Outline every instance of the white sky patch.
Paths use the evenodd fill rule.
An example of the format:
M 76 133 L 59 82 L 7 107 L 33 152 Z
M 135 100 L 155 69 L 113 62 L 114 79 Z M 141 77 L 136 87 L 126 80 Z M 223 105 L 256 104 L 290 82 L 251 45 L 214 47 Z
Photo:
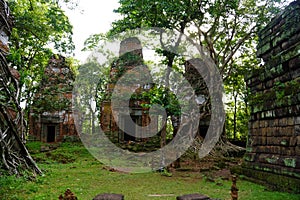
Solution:
M 64 9 L 70 21 L 73 26 L 73 40 L 76 46 L 75 53 L 74 57 L 82 62 L 84 62 L 90 53 L 91 52 L 81 52 L 84 46 L 84 42 L 90 35 L 95 34 L 104 33 L 108 31 L 111 27 L 112 22 L 119 18 L 117 14 L 112 11 L 120 6 L 119 5 L 118 0 L 81 0 L 78 7 L 74 10 L 69 10 L 65 8 Z

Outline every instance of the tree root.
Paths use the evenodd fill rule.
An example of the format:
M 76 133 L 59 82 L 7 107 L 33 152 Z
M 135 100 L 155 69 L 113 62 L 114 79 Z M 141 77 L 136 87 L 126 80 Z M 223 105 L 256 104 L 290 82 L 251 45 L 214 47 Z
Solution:
M 26 123 L 23 117 L 23 113 L 20 104 L 18 96 L 19 86 L 17 78 L 13 76 L 9 67 L 6 61 L 5 54 L 7 53 L 0 48 L 0 156 L 1 154 L 0 163 L 0 167 L 8 171 L 9 174 L 22 175 L 22 171 L 31 170 L 35 174 L 42 174 L 42 172 L 38 167 L 35 162 L 30 155 L 25 145 L 25 125 Z M 6 13 L 5 17 L 9 18 L 9 11 L 6 3 L 4 0 L 0 0 L 0 8 L 6 10 L 0 10 L 1 13 Z M 4 27 L 4 30 L 11 30 L 10 23 L 6 23 L 6 27 Z M 0 20 L 8 21 L 11 19 L 4 19 L 4 18 Z
M 245 152 L 245 148 L 241 147 L 238 146 L 231 143 L 224 137 L 220 137 L 219 141 L 216 144 L 212 150 L 210 151 L 209 156 L 213 158 L 217 159 L 234 156 L 241 155 Z M 194 153 L 198 153 L 203 143 L 203 138 L 199 136 L 197 136 L 194 141 L 193 146 L 192 144 L 191 148 Z

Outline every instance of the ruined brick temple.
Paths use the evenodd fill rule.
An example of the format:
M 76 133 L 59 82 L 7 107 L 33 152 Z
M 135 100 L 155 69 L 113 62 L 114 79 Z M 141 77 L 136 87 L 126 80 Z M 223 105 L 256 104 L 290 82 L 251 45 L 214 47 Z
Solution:
M 245 175 L 264 182 L 273 187 L 281 190 L 292 191 L 300 193 L 300 24 L 300 1 L 295 1 L 288 6 L 283 12 L 272 20 L 259 34 L 259 42 L 257 55 L 264 61 L 263 66 L 253 72 L 247 79 L 247 85 L 251 92 L 250 104 L 251 110 L 251 119 L 249 125 L 249 140 L 242 171 Z
M 63 56 L 54 55 L 49 61 L 48 65 L 45 70 L 44 76 L 35 95 L 30 113 L 29 124 L 30 132 L 30 136 L 39 141 L 46 142 L 59 142 L 68 137 L 77 137 L 77 132 L 74 123 L 74 115 L 71 102 L 72 98 L 73 82 L 75 77 L 66 60 Z
M 138 88 L 133 95 L 129 102 L 129 105 L 123 105 L 125 106 L 129 106 L 130 110 L 130 117 L 120 111 L 115 119 L 113 116 L 111 106 L 111 102 L 110 98 L 113 91 L 115 87 L 116 83 L 121 76 L 126 73 L 132 73 L 133 77 L 138 76 L 131 70 L 138 66 L 145 66 L 143 63 L 143 55 L 141 43 L 138 38 L 132 37 L 134 38 L 128 38 L 122 41 L 120 45 L 119 56 L 116 60 L 112 63 L 110 73 L 110 81 L 107 86 L 106 93 L 108 98 L 101 103 L 101 110 L 100 121 L 102 130 L 107 133 L 113 134 L 113 137 L 117 138 L 118 141 L 139 141 L 141 140 L 131 135 L 135 135 L 136 131 L 134 127 L 127 127 L 127 131 L 129 128 L 132 134 L 129 134 L 119 128 L 128 126 L 128 120 L 132 120 L 136 124 L 139 126 L 147 126 L 150 122 L 149 112 L 149 108 L 145 108 L 142 104 L 148 104 L 149 100 L 143 98 L 141 94 L 145 91 L 149 91 L 153 84 L 149 84 L 138 86 Z M 158 126 L 157 116 L 153 116 L 151 123 L 153 124 L 153 128 L 157 130 Z M 146 66 L 144 72 L 140 73 L 147 77 L 150 77 L 150 71 Z M 129 92 L 130 88 L 123 87 L 123 90 Z M 119 126 L 115 123 L 118 122 Z

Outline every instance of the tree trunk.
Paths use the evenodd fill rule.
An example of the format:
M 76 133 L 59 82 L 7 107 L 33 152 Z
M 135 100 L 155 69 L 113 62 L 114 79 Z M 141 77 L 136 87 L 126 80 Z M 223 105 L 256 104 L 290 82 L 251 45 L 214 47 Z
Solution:
M 180 117 L 178 116 L 172 115 L 171 118 L 173 130 L 173 138 L 175 137 L 178 131 L 179 126 L 180 122 Z M 177 158 L 179 159 L 176 159 L 173 163 L 174 168 L 180 168 L 181 164 L 180 166 L 180 157 Z
M 237 93 L 235 93 L 234 96 L 234 120 L 233 118 L 234 132 L 233 131 L 234 134 L 234 141 L 236 139 L 237 129 Z
M 168 62 L 166 72 L 165 78 L 164 85 L 166 89 L 164 90 L 165 94 L 165 106 L 169 104 L 169 97 L 168 97 L 170 81 L 170 76 L 171 70 L 175 56 L 175 54 L 166 51 L 163 53 L 167 58 Z M 162 148 L 166 145 L 167 127 L 167 121 L 169 114 L 167 109 L 166 111 L 167 115 L 165 121 L 166 122 L 162 121 L 162 127 L 160 139 L 160 147 Z M 161 168 L 163 168 L 165 167 L 165 163 L 164 152 L 162 152 Z
M 6 169 L 11 174 L 21 175 L 23 170 L 32 170 L 34 174 L 43 174 L 30 155 L 25 145 L 24 146 L 25 141 L 26 131 L 25 127 L 26 123 L 24 119 L 18 96 L 20 90 L 18 81 L 19 75 L 17 71 L 9 68 L 5 56 L 8 52 L 8 47 L 0 40 L 1 45 L 0 50 L 0 153 L 1 157 L 0 162 L 0 167 Z M 2 30 L 8 37 L 11 32 L 12 19 L 9 14 L 9 10 L 5 1 L 4 0 L 0 0 L 0 12 L 2 16 L 0 23 L 4 24 Z

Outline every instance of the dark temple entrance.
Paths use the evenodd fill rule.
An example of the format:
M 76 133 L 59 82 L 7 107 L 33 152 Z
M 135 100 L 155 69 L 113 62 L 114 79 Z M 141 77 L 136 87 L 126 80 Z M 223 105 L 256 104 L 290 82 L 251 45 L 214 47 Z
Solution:
M 135 124 L 139 125 L 138 122 L 139 119 L 136 117 L 127 117 L 126 119 L 125 117 L 124 125 L 127 131 L 128 129 L 130 132 L 130 134 L 125 132 L 124 133 L 124 140 L 127 141 L 136 141 L 136 138 L 133 136 L 136 135 L 136 131 L 135 127 L 131 127 L 128 122 L 129 120 L 133 120 Z
M 47 142 L 55 142 L 55 126 L 47 126 Z

